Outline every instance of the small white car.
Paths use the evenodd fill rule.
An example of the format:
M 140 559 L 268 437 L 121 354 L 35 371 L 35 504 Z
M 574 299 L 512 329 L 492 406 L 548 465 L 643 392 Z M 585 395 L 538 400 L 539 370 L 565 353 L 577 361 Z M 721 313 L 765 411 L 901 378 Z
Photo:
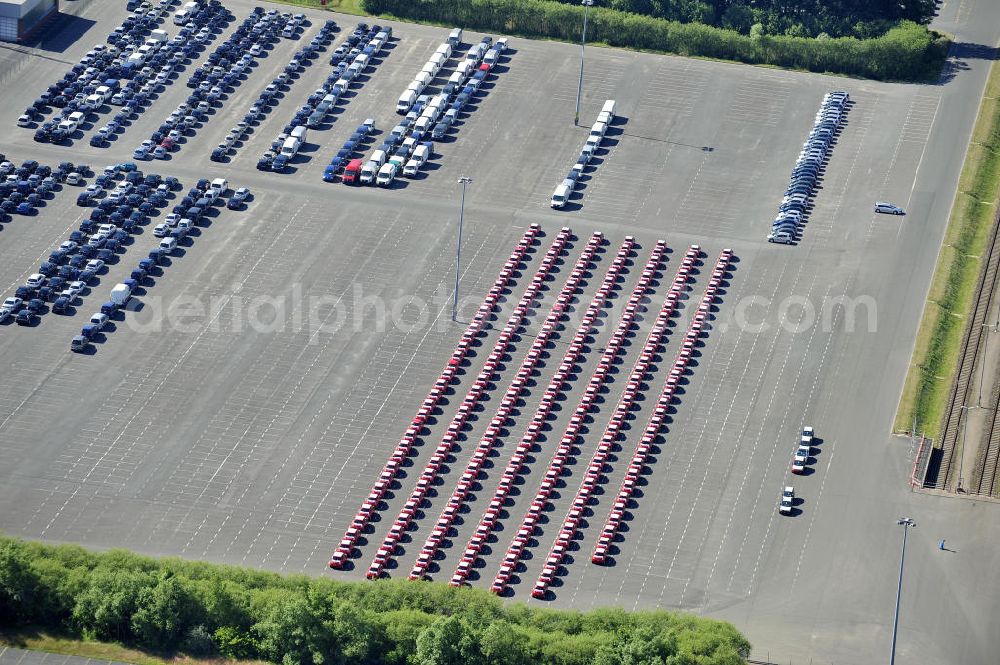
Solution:
M 39 273 L 36 273 L 29 276 L 26 283 L 27 286 L 33 289 L 40 288 L 44 284 L 46 279 L 44 275 Z
M 79 294 L 86 288 L 86 284 L 81 281 L 71 281 L 66 290 L 71 293 L 73 297 Z
M 812 426 L 804 426 L 800 438 L 800 446 L 811 446 L 814 436 L 814 430 Z
M 170 227 L 166 224 L 159 224 L 154 227 L 153 231 L 153 235 L 160 238 L 165 237 L 170 233 Z
M 107 315 L 103 313 L 94 313 L 90 318 L 90 323 L 95 326 L 97 330 L 102 330 L 106 325 L 109 319 Z
M 794 490 L 792 486 L 785 486 L 779 504 L 779 512 L 786 515 L 791 514 L 793 510 L 794 500 Z
M 21 298 L 15 297 L 8 297 L 2 302 L 2 307 L 12 311 L 16 311 L 22 306 L 23 302 Z

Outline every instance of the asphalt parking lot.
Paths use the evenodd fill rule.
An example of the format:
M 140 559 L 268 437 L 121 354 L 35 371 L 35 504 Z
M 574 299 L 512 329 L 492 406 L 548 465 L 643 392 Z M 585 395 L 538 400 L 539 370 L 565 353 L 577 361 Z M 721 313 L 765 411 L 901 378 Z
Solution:
M 988 64 L 970 57 L 943 86 L 886 84 L 588 47 L 580 127 L 573 126 L 579 48 L 516 38 L 478 101 L 420 175 L 387 190 L 322 182 L 323 168 L 358 124 L 374 117 L 380 138 L 396 124 L 395 101 L 448 30 L 394 23 L 392 47 L 341 104 L 326 127 L 311 131 L 302 157 L 283 175 L 254 170 L 257 159 L 329 70 L 328 55 L 357 18 L 309 11 L 311 22 L 297 40 L 282 39 L 170 160 L 139 163 L 142 170 L 177 176 L 187 188 L 201 177 L 223 176 L 255 193 L 246 211 L 224 211 L 186 248 L 88 357 L 69 353 L 69 341 L 109 289 L 154 242 L 150 224 L 72 316 L 47 315 L 36 328 L 0 325 L 4 375 L 0 393 L 0 529 L 20 536 L 359 579 L 468 386 L 465 377 L 430 430 L 350 572 L 325 571 L 325 564 L 465 327 L 450 320 L 461 175 L 469 177 L 463 229 L 460 320 L 468 320 L 525 227 L 538 222 L 544 234 L 524 270 L 528 276 L 561 226 L 576 234 L 547 286 L 554 293 L 593 230 L 609 240 L 577 300 L 585 308 L 617 246 L 630 234 L 639 245 L 617 293 L 628 294 L 654 242 L 662 237 L 672 249 L 649 301 L 658 308 L 688 244 L 700 244 L 707 266 L 726 247 L 737 256 L 718 308 L 718 321 L 701 346 L 609 566 L 590 564 L 590 553 L 624 471 L 615 460 L 571 561 L 544 604 L 563 607 L 679 608 L 731 620 L 755 643 L 754 657 L 781 662 L 877 662 L 888 642 L 899 550 L 895 519 L 911 512 L 921 525 L 912 535 L 898 652 L 928 663 L 986 663 L 997 640 L 975 617 L 997 617 L 993 507 L 911 494 L 904 482 L 912 450 L 886 438 Z M 25 81 L 25 94 L 0 99 L 1 151 L 17 161 L 121 162 L 186 95 L 187 70 L 107 149 L 39 144 L 13 123 L 28 101 L 123 20 L 124 6 L 77 0 L 71 40 L 53 34 L 38 47 L 0 49 L 0 82 Z M 846 89 L 854 101 L 798 245 L 784 248 L 764 242 L 791 168 L 825 91 Z M 8 296 L 84 215 L 66 184 L 35 218 L 15 218 L 0 231 L 0 283 Z M 342 30 L 224 164 L 211 163 L 207 156 L 267 84 L 330 15 Z M 495 457 L 433 578 L 446 580 L 561 354 L 560 333 Z M 487 399 L 390 575 L 404 576 L 496 407 Z M 607 98 L 616 98 L 619 118 L 565 210 L 547 206 Z M 543 444 L 473 585 L 487 587 L 552 451 Z M 612 380 L 549 516 L 561 519 L 624 383 Z M 994 43 L 988 7 L 949 8 L 941 18 L 970 42 Z M 542 525 L 511 597 L 526 601 L 556 529 Z M 810 475 L 791 476 L 789 464 L 802 425 L 817 429 Z M 601 327 L 562 404 L 574 406 L 612 325 Z M 675 326 L 645 392 L 657 394 L 683 331 Z M 515 368 L 551 304 L 543 299 L 506 364 Z M 616 458 L 627 459 L 649 413 L 643 406 Z M 778 515 L 777 498 L 790 483 L 800 500 L 792 517 Z M 896 201 L 910 212 L 902 218 L 873 215 L 874 200 Z M 545 441 L 556 440 L 572 406 L 561 408 Z M 637 336 L 624 354 L 617 378 L 636 360 Z M 227 1 L 237 25 L 254 5 Z M 946 536 L 958 551 L 948 560 L 933 549 Z M 519 277 L 507 300 L 516 301 L 529 278 Z M 707 280 L 696 273 L 690 295 L 698 298 Z M 477 352 L 465 374 L 473 377 L 486 354 Z M 494 395 L 512 378 L 507 368 Z

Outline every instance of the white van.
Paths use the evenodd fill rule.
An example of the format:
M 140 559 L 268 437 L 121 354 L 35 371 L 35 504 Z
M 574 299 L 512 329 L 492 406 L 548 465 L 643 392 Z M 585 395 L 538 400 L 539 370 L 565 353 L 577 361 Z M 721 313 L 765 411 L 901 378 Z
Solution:
M 399 98 L 396 107 L 396 111 L 398 114 L 405 115 L 410 110 L 418 94 L 412 89 L 408 88 Z
M 446 58 L 450 58 L 452 54 L 452 47 L 448 42 L 443 43 L 437 48 L 435 53 L 439 53 L 443 54 Z
M 448 84 L 453 84 L 459 87 L 461 87 L 465 80 L 465 77 L 463 73 L 458 71 L 454 71 L 450 76 L 448 80 Z
M 434 53 L 429 60 L 429 62 L 434 62 L 439 68 L 444 65 L 448 58 L 444 54 L 440 53 Z
M 216 196 L 221 196 L 230 188 L 227 180 L 223 178 L 216 178 L 211 183 L 209 190 L 215 193 Z
M 613 120 L 612 116 L 608 112 L 603 111 L 598 115 L 597 122 L 606 124 L 606 126 L 611 124 L 612 119 Z
M 376 184 L 379 186 L 387 187 L 392 183 L 396 176 L 397 172 L 397 167 L 395 163 L 390 162 L 385 164 L 379 169 L 376 180 Z
M 419 82 L 425 87 L 430 84 L 432 79 L 431 75 L 425 72 L 421 72 L 415 77 L 414 81 Z
M 606 100 L 602 109 L 602 113 L 607 112 L 612 121 L 615 119 L 615 109 L 616 105 L 615 100 L 608 99 L 610 100 Z
M 461 44 L 463 30 L 460 28 L 454 28 L 450 33 L 448 39 L 449 44 L 453 47 L 456 47 Z
M 550 206 L 553 208 L 562 208 L 569 199 L 571 191 L 565 184 L 561 184 L 555 189 L 550 202 Z
M 182 8 L 175 13 L 173 22 L 178 25 L 184 25 L 194 12 L 198 6 L 196 2 L 187 2 Z
M 425 115 L 421 115 L 414 123 L 413 127 L 413 131 L 420 131 L 425 132 L 430 130 L 430 126 L 433 121 L 432 117 Z
M 422 68 L 421 72 L 429 75 L 432 81 L 436 77 L 438 72 L 440 68 L 435 62 L 429 61 Z
M 362 184 L 372 184 L 375 180 L 380 167 L 374 160 L 370 160 L 362 167 L 359 179 Z
M 471 75 L 473 70 L 474 66 L 472 62 L 467 60 L 463 60 L 456 66 L 456 71 L 467 77 Z
M 414 150 L 410 160 L 406 164 L 403 171 L 403 175 L 409 177 L 415 176 L 419 170 L 427 160 L 429 156 L 429 151 L 426 145 L 420 144 Z

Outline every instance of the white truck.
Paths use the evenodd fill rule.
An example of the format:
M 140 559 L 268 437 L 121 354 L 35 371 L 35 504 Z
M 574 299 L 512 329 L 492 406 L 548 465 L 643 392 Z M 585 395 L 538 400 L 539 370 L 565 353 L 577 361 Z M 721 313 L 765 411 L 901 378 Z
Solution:
M 303 125 L 294 127 L 290 135 L 291 137 L 298 138 L 302 142 L 306 142 L 307 132 L 307 127 Z
M 132 294 L 132 289 L 126 284 L 120 283 L 112 288 L 110 300 L 115 303 L 116 307 L 121 308 L 128 302 Z

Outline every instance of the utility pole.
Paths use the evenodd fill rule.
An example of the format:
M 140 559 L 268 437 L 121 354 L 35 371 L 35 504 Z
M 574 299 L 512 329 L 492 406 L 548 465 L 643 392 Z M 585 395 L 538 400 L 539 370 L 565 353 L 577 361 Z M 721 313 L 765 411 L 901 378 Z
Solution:
M 891 649 L 889 665 L 894 665 L 895 661 L 895 656 L 898 624 L 901 592 L 906 545 L 908 527 L 916 527 L 916 522 L 911 518 L 906 517 L 898 519 L 897 524 L 903 526 L 903 535 L 899 568 L 899 573 L 895 605 L 891 644 Z
M 589 9 L 593 4 L 593 0 L 581 0 L 581 3 L 585 8 L 583 28 L 581 44 L 581 52 L 580 71 L 574 123 L 575 127 L 579 125 L 580 110 L 582 93 L 582 86 L 584 67 L 584 54 L 586 38 L 587 22 Z
M 467 185 L 473 182 L 471 178 L 462 175 L 457 182 L 462 185 L 462 189 L 459 226 L 457 241 L 456 272 L 452 317 L 452 321 L 457 321 L 458 295 L 459 293 L 460 268 L 462 235 L 464 222 L 464 208 L 466 189 Z

